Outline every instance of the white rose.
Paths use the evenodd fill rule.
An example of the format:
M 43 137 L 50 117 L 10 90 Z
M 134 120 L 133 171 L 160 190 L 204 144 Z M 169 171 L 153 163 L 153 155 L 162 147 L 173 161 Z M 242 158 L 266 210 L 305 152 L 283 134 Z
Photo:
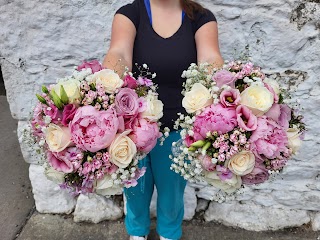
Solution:
M 110 175 L 106 175 L 101 179 L 96 181 L 94 187 L 96 193 L 104 196 L 111 195 L 118 195 L 122 193 L 122 189 L 120 185 L 114 185 L 114 181 L 112 179 Z
M 199 83 L 195 83 L 190 91 L 185 93 L 185 96 L 182 101 L 182 105 L 186 110 L 189 113 L 193 113 L 204 108 L 205 107 L 211 105 L 213 102 L 213 100 L 209 90 L 206 87 Z
M 70 129 L 67 127 L 61 127 L 55 124 L 51 123 L 46 129 L 45 138 L 49 148 L 52 152 L 60 152 L 62 151 L 69 146 L 73 145 L 72 141 L 71 140 L 71 136 Z
M 158 98 L 156 95 L 152 94 L 148 94 L 146 97 L 146 109 L 143 113 L 142 111 L 142 117 L 154 122 L 159 120 L 163 115 L 163 106 L 164 106 L 161 100 L 158 100 Z
M 302 143 L 302 142 L 300 138 L 299 129 L 295 128 L 290 128 L 287 130 L 288 144 L 289 148 L 291 148 L 294 155 L 295 154 L 296 154 L 300 147 Z
M 116 135 L 116 137 L 111 144 L 108 149 L 109 152 L 111 157 L 111 162 L 112 162 L 117 166 L 121 168 L 125 168 L 131 163 L 133 158 L 137 152 L 137 149 L 135 143 L 127 136 L 130 131 L 126 131 L 124 132 Z
M 45 170 L 45 174 L 48 180 L 52 181 L 57 184 L 65 183 L 64 182 L 65 178 L 63 177 L 65 177 L 65 173 L 61 172 L 60 172 L 56 170 L 51 167 Z
M 100 71 L 95 73 L 93 76 L 92 80 L 96 82 L 96 84 L 100 84 L 104 86 L 106 92 L 110 94 L 114 93 L 118 88 L 122 87 L 122 86 L 124 82 L 119 76 L 119 75 L 112 70 L 110 69 L 104 69 Z
M 280 93 L 280 87 L 277 81 L 274 80 L 269 78 L 265 78 L 263 82 L 267 84 L 271 87 L 272 87 L 272 88 L 277 95 L 281 94 Z
M 269 110 L 272 106 L 274 102 L 274 98 L 272 93 L 265 87 L 256 85 L 252 85 L 244 90 L 241 94 L 241 99 L 240 101 L 241 105 L 244 105 L 251 109 L 254 115 L 259 116 L 261 116 Z
M 204 172 L 205 176 L 205 180 L 211 185 L 222 190 L 227 193 L 229 193 L 229 194 L 234 192 L 241 187 L 242 181 L 241 177 L 234 174 L 231 179 L 226 179 L 225 181 L 221 180 L 216 171 L 211 172 L 207 171 Z
M 60 91 L 62 85 L 68 97 L 69 101 L 69 103 L 75 103 L 76 100 L 80 99 L 80 83 L 79 81 L 74 79 L 72 79 L 62 82 L 58 82 L 54 87 L 54 89 L 58 96 L 61 98 L 61 93 Z
M 230 171 L 237 175 L 242 176 L 249 174 L 254 169 L 255 163 L 255 157 L 253 153 L 249 151 L 243 151 L 239 153 L 234 155 L 231 159 L 226 162 L 227 165 Z

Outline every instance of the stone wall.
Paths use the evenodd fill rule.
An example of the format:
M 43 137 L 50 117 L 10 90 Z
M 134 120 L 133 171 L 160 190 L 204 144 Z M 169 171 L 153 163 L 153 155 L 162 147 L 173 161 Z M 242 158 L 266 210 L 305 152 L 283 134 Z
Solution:
M 262 66 L 267 72 L 277 77 L 293 91 L 296 98 L 300 100 L 309 130 L 299 155 L 292 160 L 281 176 L 271 182 L 245 189 L 243 194 L 233 201 L 220 204 L 212 201 L 216 190 L 203 185 L 188 185 L 186 192 L 186 212 L 185 219 L 192 219 L 196 211 L 202 211 L 206 221 L 217 221 L 227 225 L 236 226 L 252 230 L 277 229 L 290 226 L 298 226 L 311 222 L 315 231 L 320 229 L 320 132 L 318 121 L 320 114 L 320 5 L 319 0 L 217 0 L 213 1 L 202 0 L 201 3 L 215 13 L 219 24 L 221 50 L 225 60 L 237 55 L 246 47 L 255 63 Z M 41 85 L 55 82 L 55 79 L 71 72 L 72 67 L 79 64 L 81 60 L 96 58 L 102 61 L 110 41 L 111 23 L 115 10 L 128 1 L 104 0 L 71 0 L 67 1 L 55 0 L 0 0 L 0 61 L 11 111 L 13 117 L 19 120 L 19 130 L 25 125 L 31 108 L 36 101 L 34 94 L 39 91 Z M 74 221 L 88 221 L 97 222 L 107 219 L 116 219 L 122 216 L 123 208 L 120 200 L 106 199 L 99 196 L 80 196 L 77 200 L 58 189 L 57 185 L 45 179 L 42 168 L 38 163 L 36 155 L 26 146 L 22 146 L 22 151 L 26 161 L 30 163 L 30 177 L 38 211 L 49 213 L 74 213 Z M 154 213 L 154 201 L 152 207 Z

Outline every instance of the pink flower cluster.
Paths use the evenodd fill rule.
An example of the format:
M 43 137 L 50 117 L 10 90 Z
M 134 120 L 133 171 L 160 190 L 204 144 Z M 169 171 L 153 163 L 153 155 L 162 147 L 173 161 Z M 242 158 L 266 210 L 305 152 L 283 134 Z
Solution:
M 275 81 L 268 79 L 269 85 L 260 67 L 254 66 L 252 62 L 244 63 L 237 61 L 232 61 L 223 68 L 214 72 L 212 76 L 213 83 L 211 87 L 203 86 L 209 90 L 213 89 L 211 93 L 214 103 L 189 116 L 194 119 L 192 127 L 188 122 L 181 124 L 182 128 L 188 126 L 183 143 L 191 152 L 195 152 L 199 155 L 190 155 L 200 161 L 203 170 L 214 173 L 223 181 L 227 181 L 233 178 L 236 174 L 242 179 L 242 183 L 246 185 L 264 183 L 269 177 L 269 171 L 281 171 L 292 155 L 287 134 L 288 127 L 292 128 L 292 120 L 293 116 L 292 109 L 287 105 L 282 103 L 281 93 Z M 269 92 L 273 95 L 273 100 L 259 99 L 259 90 Z M 295 124 L 300 124 L 301 119 L 295 118 Z M 251 92 L 245 90 L 252 86 Z M 184 172 L 190 172 L 187 166 Z M 175 170 L 183 167 L 175 166 Z M 186 83 L 189 89 L 191 86 Z
M 110 94 L 101 83 L 96 83 L 86 79 L 79 81 L 80 100 L 70 104 L 66 96 L 59 96 L 51 90 L 56 86 L 42 87 L 42 95 L 37 95 L 39 102 L 35 108 L 32 122 L 32 131 L 38 142 L 43 140 L 48 162 L 52 168 L 65 174 L 65 181 L 60 187 L 74 189 L 76 193 L 94 191 L 94 182 L 100 180 L 106 175 L 115 174 L 120 178 L 116 180 L 124 186 L 129 187 L 137 185 L 137 181 L 145 172 L 145 168 L 138 168 L 134 157 L 130 156 L 132 162 L 128 165 L 128 169 L 134 167 L 135 172 L 131 172 L 124 177 L 116 171 L 120 168 L 113 163 L 108 150 L 118 135 L 126 131 L 136 146 L 139 154 L 146 154 L 152 150 L 161 136 L 158 123 L 144 118 L 142 114 L 148 108 L 146 98 L 150 90 L 155 94 L 155 87 L 152 81 L 145 76 L 136 79 L 127 73 L 123 80 L 123 86 L 116 89 L 114 93 Z M 90 62 L 84 62 L 76 69 L 79 71 L 90 68 L 93 74 L 104 69 L 98 61 Z M 51 146 L 57 146 L 58 152 L 53 151 Z M 52 130 L 48 135 L 47 128 Z M 50 146 L 47 141 L 53 141 Z

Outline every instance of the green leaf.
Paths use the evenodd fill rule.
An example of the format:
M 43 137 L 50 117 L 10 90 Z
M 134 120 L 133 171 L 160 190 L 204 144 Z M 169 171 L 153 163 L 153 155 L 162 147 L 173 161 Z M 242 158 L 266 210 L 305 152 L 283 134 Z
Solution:
M 36 96 L 41 103 L 48 105 L 48 104 L 45 99 L 45 97 L 44 99 L 41 95 L 37 94 L 36 95 Z
M 56 107 L 60 110 L 62 110 L 63 106 L 63 104 L 61 100 L 54 90 L 52 89 L 49 95 L 51 99 L 54 103 Z
M 60 90 L 61 100 L 63 104 L 67 104 L 69 103 L 69 99 L 65 90 L 63 86 L 61 84 L 60 86 Z
M 44 85 L 42 85 L 42 92 L 46 94 L 49 94 L 49 92 L 46 86 Z
M 203 147 L 206 143 L 206 141 L 202 140 L 198 140 L 200 141 L 194 142 L 195 143 L 191 144 L 191 147 L 198 148 L 199 148 Z

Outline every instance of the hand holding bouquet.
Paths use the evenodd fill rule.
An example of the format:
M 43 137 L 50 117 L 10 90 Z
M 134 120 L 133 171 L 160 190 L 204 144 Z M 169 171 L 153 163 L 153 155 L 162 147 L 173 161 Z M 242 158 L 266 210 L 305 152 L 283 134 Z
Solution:
M 82 63 L 72 75 L 61 79 L 55 84 L 48 87 L 42 86 L 43 94 L 37 94 L 39 102 L 35 108 L 32 123 L 32 131 L 37 141 L 43 148 L 46 154 L 48 164 L 46 174 L 48 178 L 60 183 L 60 187 L 70 189 L 74 194 L 93 192 L 104 195 L 115 195 L 123 187 L 129 187 L 137 185 L 137 181 L 145 172 L 145 168 L 138 168 L 138 161 L 144 157 L 156 145 L 158 138 L 162 136 L 159 130 L 159 120 L 163 114 L 163 104 L 158 98 L 156 91 L 157 86 L 148 78 L 149 74 L 147 66 L 141 67 L 141 74 L 138 79 L 134 78 L 130 72 L 126 72 L 121 77 L 113 70 L 105 69 L 96 61 Z
M 288 161 L 298 150 L 305 127 L 302 121 L 302 117 L 296 114 L 297 110 L 285 103 L 289 98 L 286 92 L 281 90 L 279 85 L 275 80 L 267 78 L 260 68 L 249 62 L 233 61 L 228 63 L 221 69 L 216 70 L 209 74 L 208 65 L 204 64 L 198 66 L 193 64 L 182 74 L 185 79 L 182 104 L 188 115 L 179 114 L 179 118 L 175 124 L 175 129 L 181 128 L 181 142 L 174 143 L 172 161 L 173 159 L 172 169 L 189 181 L 204 181 L 228 193 L 233 193 L 243 185 L 258 184 L 266 181 L 271 173 L 281 171 Z

